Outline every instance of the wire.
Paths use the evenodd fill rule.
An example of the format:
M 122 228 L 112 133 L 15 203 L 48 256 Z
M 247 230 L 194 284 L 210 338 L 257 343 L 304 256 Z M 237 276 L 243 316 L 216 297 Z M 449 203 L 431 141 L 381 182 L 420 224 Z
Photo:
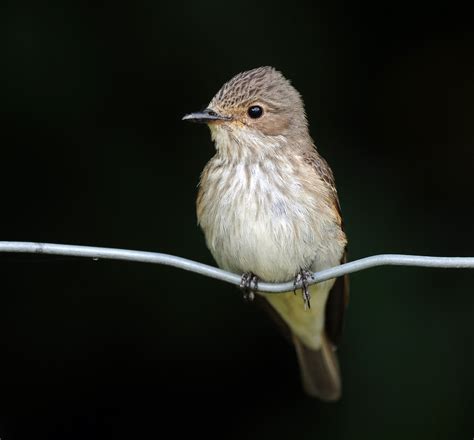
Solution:
M 236 285 L 240 285 L 241 276 L 204 264 L 180 257 L 161 253 L 109 248 L 29 242 L 18 242 L 0 241 L 0 252 L 9 253 L 26 253 L 69 256 L 91 258 L 95 260 L 104 259 L 118 260 L 158 264 L 179 268 Z M 308 284 L 312 284 L 324 281 L 344 275 L 375 267 L 392 265 L 397 266 L 429 267 L 434 268 L 474 268 L 474 257 L 438 257 L 392 254 L 382 254 L 364 258 L 314 273 Z M 293 282 L 280 283 L 276 284 L 263 282 L 258 282 L 258 291 L 272 293 L 280 293 L 294 290 L 295 286 Z

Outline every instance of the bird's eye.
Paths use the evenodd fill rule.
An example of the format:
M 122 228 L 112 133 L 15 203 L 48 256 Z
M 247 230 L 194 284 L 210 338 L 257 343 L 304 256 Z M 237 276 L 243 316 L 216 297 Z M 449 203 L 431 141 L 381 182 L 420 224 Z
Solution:
M 258 106 L 251 106 L 248 110 L 248 114 L 250 118 L 256 119 L 261 117 L 263 115 L 263 111 L 262 107 Z

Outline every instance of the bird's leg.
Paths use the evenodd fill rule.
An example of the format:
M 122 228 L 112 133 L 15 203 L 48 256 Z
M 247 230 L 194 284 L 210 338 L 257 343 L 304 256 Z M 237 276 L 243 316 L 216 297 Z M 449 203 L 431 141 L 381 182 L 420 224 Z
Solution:
M 311 308 L 311 302 L 310 304 L 311 297 L 308 289 L 309 285 L 308 280 L 310 279 L 314 279 L 312 272 L 307 270 L 301 269 L 295 277 L 294 282 L 294 292 L 295 296 L 299 285 L 301 284 L 301 289 L 303 297 L 305 308 Z
M 255 293 L 258 288 L 258 278 L 253 272 L 247 272 L 242 275 L 240 286 L 243 292 L 244 301 L 249 302 L 253 301 L 255 297 Z

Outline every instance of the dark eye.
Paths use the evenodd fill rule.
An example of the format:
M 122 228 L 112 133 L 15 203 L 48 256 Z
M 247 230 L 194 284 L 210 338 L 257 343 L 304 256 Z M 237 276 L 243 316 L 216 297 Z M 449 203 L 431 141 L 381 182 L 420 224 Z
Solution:
M 250 117 L 251 118 L 255 119 L 259 118 L 263 115 L 263 111 L 262 107 L 258 106 L 251 106 L 248 110 L 248 114 Z

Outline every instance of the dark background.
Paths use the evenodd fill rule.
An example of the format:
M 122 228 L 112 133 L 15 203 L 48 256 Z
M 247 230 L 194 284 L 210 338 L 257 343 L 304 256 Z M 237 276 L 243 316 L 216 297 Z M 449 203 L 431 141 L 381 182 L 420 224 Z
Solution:
M 213 264 L 196 221 L 194 203 L 199 173 L 214 151 L 207 128 L 181 122 L 182 114 L 203 108 L 222 84 L 237 72 L 261 65 L 274 65 L 292 80 L 305 99 L 312 135 L 335 172 L 353 259 L 380 253 L 473 256 L 474 88 L 472 11 L 454 4 L 267 1 L 164 3 L 141 0 L 127 3 L 33 2 L 4 2 L 0 16 L 2 66 L 0 71 L 1 239 L 105 246 L 165 252 Z M 474 434 L 474 291 L 474 271 L 386 267 L 352 275 L 352 295 L 340 357 L 345 390 L 341 402 L 326 405 L 302 395 L 294 353 L 263 313 L 252 305 L 244 304 L 236 288 L 201 276 L 160 266 L 131 263 L 3 254 L 1 261 L 0 330 L 0 439 L 154 438 L 187 434 L 209 438 L 470 439 Z

